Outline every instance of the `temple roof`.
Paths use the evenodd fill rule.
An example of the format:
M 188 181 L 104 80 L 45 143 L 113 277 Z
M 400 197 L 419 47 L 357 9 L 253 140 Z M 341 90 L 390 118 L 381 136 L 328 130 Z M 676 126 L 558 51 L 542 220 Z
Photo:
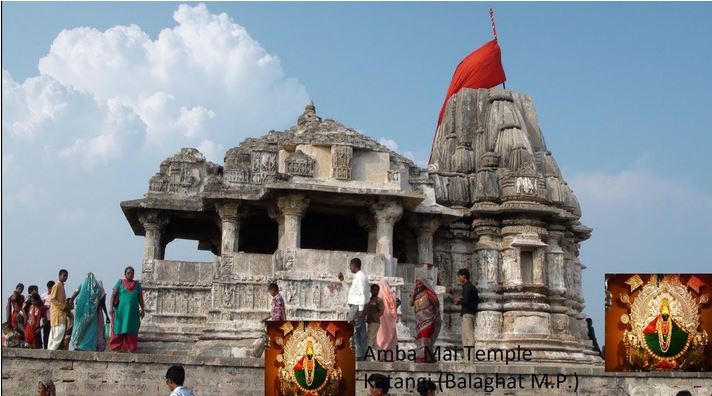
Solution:
M 414 168 L 419 168 L 412 160 L 392 150 L 372 138 L 342 124 L 332 119 L 323 119 L 316 114 L 316 108 L 311 100 L 306 106 L 304 112 L 299 116 L 296 124 L 283 131 L 270 131 L 265 135 L 255 138 L 247 138 L 236 147 L 229 149 L 225 156 L 225 163 L 229 162 L 229 157 L 235 156 L 239 151 L 261 149 L 274 149 L 292 145 L 305 144 L 330 146 L 335 145 L 348 145 L 354 148 L 378 152 L 390 153 L 392 161 L 400 162 Z
M 139 213 L 151 209 L 174 212 L 175 215 L 206 216 L 205 221 L 215 212 L 215 202 L 223 200 L 253 201 L 257 205 L 266 205 L 276 196 L 291 193 L 308 194 L 314 203 L 321 202 L 327 205 L 366 207 L 383 199 L 394 199 L 400 201 L 406 210 L 418 214 L 436 215 L 449 219 L 460 218 L 465 211 L 452 209 L 436 203 L 431 180 L 426 169 L 420 168 L 412 161 L 373 139 L 330 119 L 323 119 L 317 115 L 315 106 L 310 102 L 298 119 L 297 124 L 283 131 L 271 131 L 260 137 L 247 139 L 226 152 L 223 166 L 210 162 L 195 148 L 185 148 L 162 162 L 157 173 L 149 180 L 149 189 L 143 199 L 124 201 L 121 205 L 135 233 L 140 234 L 144 231 L 138 219 Z

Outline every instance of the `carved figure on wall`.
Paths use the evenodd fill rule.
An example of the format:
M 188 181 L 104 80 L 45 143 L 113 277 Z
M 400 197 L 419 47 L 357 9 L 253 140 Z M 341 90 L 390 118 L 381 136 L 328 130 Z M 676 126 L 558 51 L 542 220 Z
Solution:
M 225 307 L 230 308 L 233 306 L 234 288 L 230 285 L 224 285 L 222 299 L 224 308 Z
M 312 302 L 315 308 L 318 308 L 320 304 L 320 289 L 318 285 L 314 285 L 312 289 Z
M 516 177 L 516 191 L 518 194 L 525 193 L 523 194 L 531 195 L 535 193 L 535 184 L 533 183 L 531 178 L 525 177 Z

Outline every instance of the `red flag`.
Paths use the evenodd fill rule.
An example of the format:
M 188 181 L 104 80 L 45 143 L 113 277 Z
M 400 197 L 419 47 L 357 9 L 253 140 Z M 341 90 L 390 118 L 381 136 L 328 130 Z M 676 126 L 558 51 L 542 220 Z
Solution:
M 470 54 L 461 61 L 454 73 L 438 118 L 438 127 L 442 120 L 447 102 L 451 96 L 455 94 L 462 88 L 492 88 L 506 81 L 506 77 L 501 60 L 501 51 L 496 38 L 495 38 Z

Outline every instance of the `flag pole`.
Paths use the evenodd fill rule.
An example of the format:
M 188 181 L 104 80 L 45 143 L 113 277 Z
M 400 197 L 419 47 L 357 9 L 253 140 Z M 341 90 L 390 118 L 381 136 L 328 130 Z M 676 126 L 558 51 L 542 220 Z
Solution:
M 493 36 L 495 40 L 498 40 L 495 21 L 493 8 L 491 4 L 491 2 L 489 6 L 489 11 Z M 503 85 L 503 89 L 506 89 L 506 85 L 504 81 L 502 84 Z

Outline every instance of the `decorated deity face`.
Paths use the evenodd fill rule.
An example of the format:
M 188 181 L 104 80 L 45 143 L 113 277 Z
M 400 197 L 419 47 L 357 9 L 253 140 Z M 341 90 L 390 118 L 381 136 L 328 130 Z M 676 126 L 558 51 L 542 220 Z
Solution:
M 661 303 L 660 312 L 663 320 L 667 321 L 669 319 L 670 315 L 670 309 L 669 302 L 667 299 L 663 299 Z
M 315 353 L 313 347 L 313 342 L 311 341 L 307 341 L 306 348 L 306 354 L 309 359 L 313 358 L 313 357 Z

